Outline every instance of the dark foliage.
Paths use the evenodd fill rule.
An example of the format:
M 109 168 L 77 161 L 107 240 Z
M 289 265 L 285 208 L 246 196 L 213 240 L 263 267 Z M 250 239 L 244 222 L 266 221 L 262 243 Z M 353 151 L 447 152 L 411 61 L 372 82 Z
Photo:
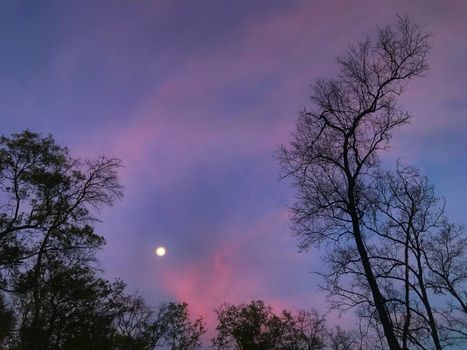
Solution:
M 104 238 L 95 232 L 93 225 L 98 219 L 95 215 L 102 207 L 111 205 L 122 196 L 122 187 L 118 181 L 117 172 L 121 165 L 119 159 L 102 157 L 94 161 L 82 161 L 71 157 L 67 149 L 56 144 L 50 135 L 45 137 L 29 131 L 0 138 L 0 291 L 0 343 L 3 348 L 11 350 L 85 349 L 92 350 L 107 350 L 152 349 L 165 346 L 173 350 L 188 350 L 200 347 L 199 339 L 205 330 L 201 319 L 191 322 L 188 317 L 187 304 L 168 303 L 155 310 L 146 304 L 141 297 L 125 295 L 125 285 L 122 281 L 109 282 L 99 276 L 94 254 L 106 244 Z
M 217 336 L 212 339 L 213 348 L 221 350 L 310 350 L 324 348 L 325 327 L 323 318 L 315 312 L 300 311 L 296 316 L 284 309 L 280 315 L 273 314 L 271 307 L 265 305 L 263 301 L 257 300 L 245 305 L 232 305 L 224 304 L 216 311 L 218 319 Z

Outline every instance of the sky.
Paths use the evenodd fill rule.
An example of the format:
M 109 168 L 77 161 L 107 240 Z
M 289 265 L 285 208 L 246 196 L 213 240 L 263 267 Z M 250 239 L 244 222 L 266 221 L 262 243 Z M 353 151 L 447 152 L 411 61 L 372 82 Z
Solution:
M 126 196 L 113 207 L 102 211 L 98 230 L 109 242 L 99 256 L 107 278 L 121 277 L 128 284 L 128 292 L 138 292 L 154 305 L 171 300 L 188 302 L 193 316 L 203 315 L 212 329 L 214 322 L 213 310 L 224 302 L 239 303 L 261 298 L 276 308 L 326 310 L 325 296 L 319 289 L 320 278 L 311 272 L 323 268 L 318 249 L 300 253 L 289 227 L 288 208 L 294 197 L 289 181 L 279 181 L 279 167 L 272 155 L 279 145 L 289 141 L 298 111 L 309 105 L 310 86 L 316 79 L 336 76 L 336 58 L 349 45 L 374 34 L 377 27 L 395 22 L 395 14 L 409 15 L 433 34 L 427 77 L 412 81 L 399 103 L 413 115 L 412 123 L 394 134 L 391 151 L 383 157 L 388 164 L 399 158 L 422 169 L 446 198 L 448 216 L 466 225 L 467 114 L 467 2 L 463 1 L 208 1 L 119 1 L 1 1 L 0 6 L 0 128 L 4 136 L 27 129 L 52 135 L 76 157 L 95 158 L 102 154 L 121 158 L 125 166 L 120 173 Z M 158 245 L 166 246 L 167 254 L 162 259 L 153 253 Z

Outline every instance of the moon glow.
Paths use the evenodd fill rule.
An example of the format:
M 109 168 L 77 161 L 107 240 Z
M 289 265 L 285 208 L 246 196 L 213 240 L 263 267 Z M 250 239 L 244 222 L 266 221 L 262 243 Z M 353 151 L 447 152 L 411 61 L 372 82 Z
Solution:
M 166 253 L 166 249 L 164 247 L 160 246 L 161 247 L 157 247 L 155 251 L 156 254 L 161 257 L 165 255 Z

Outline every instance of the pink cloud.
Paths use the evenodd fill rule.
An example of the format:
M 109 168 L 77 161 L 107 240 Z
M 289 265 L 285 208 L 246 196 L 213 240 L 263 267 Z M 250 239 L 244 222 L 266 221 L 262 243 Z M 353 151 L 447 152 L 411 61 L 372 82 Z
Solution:
M 173 261 L 157 268 L 153 273 L 153 282 L 161 288 L 161 283 L 167 295 L 172 295 L 176 300 L 189 302 L 193 316 L 203 315 L 208 323 L 211 336 L 216 323 L 214 310 L 225 302 L 233 304 L 246 303 L 254 299 L 263 299 L 278 312 L 285 308 L 293 310 L 311 308 L 323 309 L 323 296 L 316 290 L 317 278 L 305 273 L 313 268 L 304 264 L 307 261 L 318 261 L 318 256 L 313 257 L 297 254 L 294 241 L 284 229 L 287 225 L 287 212 L 285 211 L 269 213 L 250 225 L 229 225 L 221 235 L 222 241 L 211 247 L 208 254 L 183 264 Z M 273 286 L 278 283 L 282 284 L 288 295 L 291 290 L 294 297 L 278 296 Z M 303 273 L 287 274 L 284 270 L 295 267 Z M 305 291 L 296 291 L 307 282 L 311 285 Z
M 321 7 L 305 2 L 285 12 L 256 18 L 238 29 L 234 40 L 215 47 L 200 48 L 184 59 L 165 80 L 158 82 L 147 93 L 147 97 L 130 112 L 127 120 L 103 132 L 99 129 L 88 144 L 80 146 L 83 154 L 94 154 L 96 149 L 108 150 L 124 159 L 126 166 L 123 176 L 128 189 L 127 200 L 135 205 L 134 192 L 148 191 L 153 187 L 190 186 L 189 175 L 193 168 L 202 161 L 225 161 L 253 155 L 269 158 L 277 143 L 286 142 L 292 129 L 296 111 L 307 104 L 308 85 L 317 77 L 334 76 L 336 68 L 334 57 L 342 52 L 347 43 L 360 39 L 378 24 L 390 23 L 394 20 L 388 9 L 376 11 L 369 0 L 363 7 L 338 4 Z M 215 234 L 226 241 L 213 244 L 206 255 L 184 263 L 159 262 L 156 267 L 148 254 L 141 259 L 142 269 L 136 273 L 145 278 L 144 289 L 163 292 L 180 300 L 188 301 L 194 315 L 207 315 L 210 327 L 214 324 L 212 311 L 223 302 L 240 303 L 256 298 L 264 299 L 278 310 L 289 307 L 294 309 L 322 303 L 323 296 L 317 292 L 303 292 L 311 277 L 305 273 L 314 268 L 305 269 L 299 290 L 293 297 L 277 296 L 275 288 L 267 289 L 278 273 L 279 261 L 295 266 L 304 266 L 308 260 L 295 252 L 295 240 L 279 229 L 288 223 L 285 213 L 267 213 L 252 225 L 244 226 L 238 223 Z M 447 25 L 437 22 L 432 68 L 428 76 L 411 84 L 400 102 L 415 114 L 413 126 L 397 134 L 390 158 L 405 154 L 413 164 L 435 131 L 454 125 L 465 128 L 465 114 L 439 116 L 440 101 L 448 99 L 462 100 L 465 96 L 465 72 L 446 69 L 454 58 L 449 40 L 463 28 Z M 228 94 L 248 95 L 249 90 L 259 95 L 243 111 L 235 111 L 235 97 Z M 361 11 L 371 14 L 373 22 L 359 23 L 354 14 Z M 400 5 L 391 7 L 395 13 Z M 288 246 L 285 254 L 281 245 Z M 147 187 L 141 190 L 141 182 Z

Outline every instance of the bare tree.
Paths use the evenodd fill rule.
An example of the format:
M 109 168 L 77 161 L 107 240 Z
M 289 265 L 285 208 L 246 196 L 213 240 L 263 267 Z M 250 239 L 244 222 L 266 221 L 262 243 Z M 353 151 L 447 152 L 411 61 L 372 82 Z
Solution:
M 422 253 L 427 272 L 428 270 L 426 284 L 435 294 L 442 295 L 447 299 L 446 306 L 440 313 L 440 318 L 441 328 L 448 336 L 446 340 L 447 344 L 460 343 L 467 345 L 467 235 L 463 226 L 460 226 L 444 221 L 439 231 L 424 243 Z
M 363 218 L 370 205 L 364 195 L 379 164 L 378 152 L 386 149 L 393 130 L 409 121 L 409 115 L 396 106 L 396 98 L 402 93 L 407 82 L 411 79 L 422 75 L 427 70 L 426 57 L 429 50 L 429 35 L 418 25 L 412 23 L 406 18 L 399 18 L 397 26 L 379 29 L 377 38 L 374 42 L 369 39 L 349 48 L 344 56 L 338 58 L 340 73 L 337 80 L 320 80 L 314 85 L 311 100 L 313 107 L 302 111 L 299 116 L 290 146 L 282 146 L 278 154 L 285 177 L 292 177 L 297 191 L 297 200 L 291 211 L 294 231 L 300 239 L 301 249 L 325 242 L 348 248 L 359 274 L 368 288 L 367 300 L 373 306 L 390 350 L 401 349 L 387 305 L 387 297 L 378 283 L 368 250 L 368 240 L 363 227 Z
M 200 338 L 206 331 L 204 321 L 200 318 L 191 322 L 188 312 L 188 304 L 184 303 L 167 303 L 163 304 L 155 311 L 145 303 L 144 299 L 138 296 L 131 296 L 120 293 L 116 300 L 117 307 L 117 311 L 113 321 L 116 331 L 114 338 L 114 348 L 117 349 L 153 350 L 158 348 L 176 350 L 193 350 L 200 347 Z
M 336 328 L 328 332 L 328 336 L 329 348 L 333 350 L 354 350 L 359 349 L 359 338 L 358 340 L 359 334 L 354 331 L 347 331 L 337 326 Z
M 467 237 L 462 228 L 450 223 L 444 213 L 444 201 L 436 196 L 434 188 L 417 168 L 398 165 L 396 172 L 381 172 L 375 177 L 372 215 L 366 217 L 364 226 L 379 239 L 370 249 L 370 257 L 380 283 L 390 292 L 391 298 L 388 302 L 393 313 L 394 327 L 401 336 L 403 348 L 408 348 L 408 343 L 423 348 L 424 342 L 437 349 L 441 349 L 451 343 L 462 334 L 462 327 L 453 327 L 453 321 L 458 317 L 465 320 L 467 316 L 465 305 L 467 274 Z M 442 295 L 447 305 L 435 301 L 435 295 Z M 467 340 L 464 327 L 464 340 Z M 449 330 L 446 324 L 452 324 Z

